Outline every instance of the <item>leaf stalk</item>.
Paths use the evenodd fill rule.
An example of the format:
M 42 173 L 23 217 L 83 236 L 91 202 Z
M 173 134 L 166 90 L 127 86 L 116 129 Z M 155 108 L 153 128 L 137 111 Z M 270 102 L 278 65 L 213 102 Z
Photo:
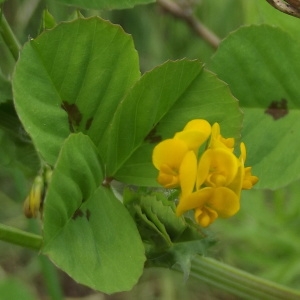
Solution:
M 0 240 L 13 244 L 39 251 L 42 245 L 42 236 L 27 232 L 13 227 L 2 224 L 0 224 Z

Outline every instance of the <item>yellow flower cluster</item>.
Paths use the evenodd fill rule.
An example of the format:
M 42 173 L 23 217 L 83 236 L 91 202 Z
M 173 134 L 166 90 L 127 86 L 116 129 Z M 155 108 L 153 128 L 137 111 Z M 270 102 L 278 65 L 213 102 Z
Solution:
M 241 154 L 237 158 L 233 152 L 235 143 L 234 138 L 224 138 L 220 132 L 220 126 L 216 122 L 212 127 L 206 120 L 200 119 L 196 119 L 189 122 L 182 131 L 176 133 L 172 139 L 168 139 L 161 142 L 154 148 L 152 159 L 155 168 L 159 170 L 159 174 L 157 179 L 160 184 L 166 188 L 181 188 L 179 203 L 176 210 L 178 217 L 189 210 L 194 209 L 194 215 L 196 222 L 205 227 L 214 222 L 217 217 L 226 218 L 232 216 L 237 213 L 240 207 L 240 194 L 242 189 L 251 189 L 254 184 L 258 181 L 258 177 L 251 175 L 251 167 L 245 167 L 244 163 L 246 159 L 246 149 L 244 143 L 240 143 Z M 199 148 L 208 140 L 207 147 L 198 159 Z

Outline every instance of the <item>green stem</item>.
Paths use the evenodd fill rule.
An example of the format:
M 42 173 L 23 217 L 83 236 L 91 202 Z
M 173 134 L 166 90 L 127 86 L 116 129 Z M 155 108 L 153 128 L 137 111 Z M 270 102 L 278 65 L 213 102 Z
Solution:
M 31 233 L 15 228 L 2 224 L 0 224 L 0 240 L 24 247 L 33 249 L 39 251 L 42 245 L 42 236 Z
M 5 43 L 16 61 L 17 61 L 19 56 L 19 52 L 21 47 L 18 41 L 10 27 L 0 7 L 0 33 Z
M 300 299 L 300 291 L 295 290 L 255 276 L 217 261 L 213 259 L 200 256 L 193 260 L 191 270 L 191 276 L 202 281 L 219 288 L 232 294 L 234 294 L 244 299 L 252 299 L 285 300 L 287 299 L 292 300 Z
M 62 300 L 64 299 L 63 294 L 60 283 L 57 269 L 56 268 L 53 264 L 46 256 L 40 255 L 39 258 L 41 266 L 43 278 L 48 292 L 49 299 L 58 300 Z

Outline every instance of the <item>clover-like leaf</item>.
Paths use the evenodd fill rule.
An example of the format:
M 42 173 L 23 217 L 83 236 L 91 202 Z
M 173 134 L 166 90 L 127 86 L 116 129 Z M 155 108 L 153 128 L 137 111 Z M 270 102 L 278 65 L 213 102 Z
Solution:
M 43 32 L 40 36 L 26 43 L 21 53 L 13 78 L 13 93 L 17 112 L 26 130 L 30 135 L 38 151 L 46 162 L 53 166 L 63 142 L 70 132 L 83 132 L 88 134 L 97 146 L 101 145 L 106 142 L 102 138 L 105 131 L 118 104 L 126 92 L 140 76 L 137 54 L 130 36 L 124 33 L 121 28 L 97 17 L 87 19 L 79 19 L 72 22 L 63 23 L 51 30 Z
M 300 166 L 299 145 L 300 133 L 297 129 L 300 125 L 300 92 L 298 83 L 300 79 L 300 59 L 299 55 L 300 43 L 286 32 L 280 29 L 266 25 L 243 27 L 223 41 L 212 60 L 210 67 L 224 80 L 228 83 L 233 93 L 239 100 L 245 115 L 242 137 L 247 147 L 247 158 L 246 165 L 253 165 L 253 173 L 260 178 L 256 188 L 267 188 L 274 189 L 282 187 L 300 178 L 299 170 Z
M 101 185 L 104 179 L 103 170 L 97 150 L 88 136 L 79 133 L 70 135 L 63 145 L 54 170 L 44 206 L 44 240 L 42 252 L 50 257 L 53 262 L 77 281 L 94 289 L 107 293 L 112 293 L 131 289 L 135 285 L 143 270 L 144 262 L 144 248 L 136 226 L 127 210 L 108 187 Z

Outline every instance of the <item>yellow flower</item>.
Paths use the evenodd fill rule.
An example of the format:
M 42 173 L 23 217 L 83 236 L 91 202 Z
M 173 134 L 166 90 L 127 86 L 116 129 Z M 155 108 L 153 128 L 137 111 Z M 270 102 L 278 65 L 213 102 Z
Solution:
M 204 227 L 206 227 L 212 223 L 218 218 L 218 212 L 217 214 L 216 210 L 212 209 L 207 206 L 203 206 L 203 207 L 200 208 L 200 207 L 195 208 L 194 217 L 197 223 Z
M 195 151 L 189 151 L 185 156 L 181 164 L 179 172 L 180 181 L 181 189 L 181 194 L 183 195 L 187 195 L 191 194 L 194 188 L 197 174 L 197 158 L 194 152 Z
M 186 154 L 189 150 L 187 145 L 184 141 L 177 139 L 167 139 L 158 144 L 154 149 L 152 159 L 155 168 L 159 170 L 159 174 L 157 180 L 158 182 L 166 188 L 174 188 L 179 186 L 179 169 L 183 159 Z
M 239 201 L 242 179 L 241 172 L 242 168 L 240 163 L 233 153 L 222 148 L 217 148 L 213 149 L 207 149 L 200 159 L 197 172 L 195 191 L 193 192 L 194 188 L 185 193 L 181 192 L 180 200 L 176 210 L 177 215 L 181 215 L 187 211 L 195 208 L 195 219 L 201 226 L 205 227 L 209 225 L 218 217 L 226 218 L 232 216 L 238 211 L 240 206 Z M 181 184 L 182 191 L 188 189 Z M 191 182 L 194 178 L 190 178 Z
M 204 182 L 206 186 L 216 187 L 221 186 L 225 186 L 231 183 L 235 177 L 237 172 L 238 166 L 238 161 L 234 154 L 227 150 L 223 148 L 219 148 L 207 149 L 201 157 L 199 163 L 198 169 L 197 184 L 197 190 Z
M 231 151 L 233 151 L 235 142 L 234 138 L 224 138 L 220 133 L 220 126 L 218 123 L 214 123 L 212 127 L 212 130 L 210 142 L 208 148 L 214 148 L 223 147 Z
M 250 189 L 258 182 L 258 178 L 257 176 L 253 176 L 251 170 L 253 168 L 249 167 L 245 167 L 244 169 L 243 176 L 243 183 L 242 188 L 245 189 Z M 241 156 L 244 162 L 246 161 L 246 148 L 243 142 L 240 146 L 241 152 Z
M 208 138 L 211 132 L 211 126 L 206 120 L 196 119 L 189 122 L 182 131 L 176 133 L 174 138 L 165 140 L 158 144 L 153 151 L 152 160 L 155 168 L 159 170 L 159 174 L 157 180 L 160 184 L 166 188 L 172 188 L 179 187 L 180 181 L 181 179 L 186 181 L 188 177 L 180 175 L 180 168 L 186 155 L 190 158 L 192 155 L 190 151 L 197 153 L 198 149 Z M 185 159 L 189 169 L 191 165 L 189 159 Z M 184 173 L 186 169 L 183 163 L 183 169 Z M 194 153 L 196 163 L 197 165 L 197 159 Z M 195 176 L 196 178 L 196 171 Z
M 217 217 L 226 218 L 232 216 L 239 211 L 240 205 L 239 196 L 234 193 L 230 188 L 226 187 L 219 187 L 215 188 L 209 187 L 204 187 L 184 197 L 181 197 L 176 211 L 177 215 L 181 215 L 188 210 L 195 209 L 195 214 L 194 214 L 196 222 L 200 224 L 201 226 L 206 227 L 212 223 Z
M 220 133 L 219 123 L 215 123 L 212 128 L 211 139 L 207 150 L 202 155 L 199 161 L 195 184 L 193 177 L 186 178 L 185 181 L 181 180 L 181 194 L 179 203 L 176 210 L 177 215 L 181 215 L 189 210 L 194 209 L 194 218 L 201 226 L 206 227 L 216 220 L 218 217 L 225 218 L 231 217 L 239 211 L 240 207 L 240 195 L 242 188 L 251 187 L 257 182 L 258 178 L 251 175 L 251 168 L 244 168 L 244 162 L 246 158 L 246 149 L 243 143 L 241 145 L 241 154 L 238 159 L 233 153 L 234 138 L 225 139 Z M 188 186 L 187 180 L 191 181 Z M 194 188 L 189 188 L 194 184 Z
M 182 140 L 188 145 L 189 149 L 194 151 L 197 152 L 199 148 L 208 138 L 211 133 L 211 127 L 209 123 L 205 120 L 201 119 L 196 119 L 187 123 L 183 130 L 175 134 L 174 138 Z
M 189 122 L 182 131 L 176 133 L 173 139 L 169 139 L 160 143 L 154 148 L 153 155 L 153 164 L 159 171 L 158 182 L 164 186 L 169 188 L 180 187 L 181 191 L 179 202 L 176 209 L 176 214 L 179 216 L 190 210 L 194 210 L 194 218 L 201 226 L 206 227 L 216 220 L 218 217 L 225 218 L 231 217 L 239 211 L 240 207 L 240 194 L 242 189 L 250 189 L 258 181 L 258 177 L 251 175 L 251 167 L 244 167 L 244 163 L 246 159 L 246 150 L 245 145 L 241 143 L 241 154 L 239 158 L 234 155 L 233 151 L 235 142 L 234 138 L 224 138 L 220 132 L 220 127 L 217 122 L 211 127 L 207 121 L 201 119 L 197 119 Z M 198 151 L 200 147 L 210 136 L 210 140 L 207 148 L 198 160 Z

